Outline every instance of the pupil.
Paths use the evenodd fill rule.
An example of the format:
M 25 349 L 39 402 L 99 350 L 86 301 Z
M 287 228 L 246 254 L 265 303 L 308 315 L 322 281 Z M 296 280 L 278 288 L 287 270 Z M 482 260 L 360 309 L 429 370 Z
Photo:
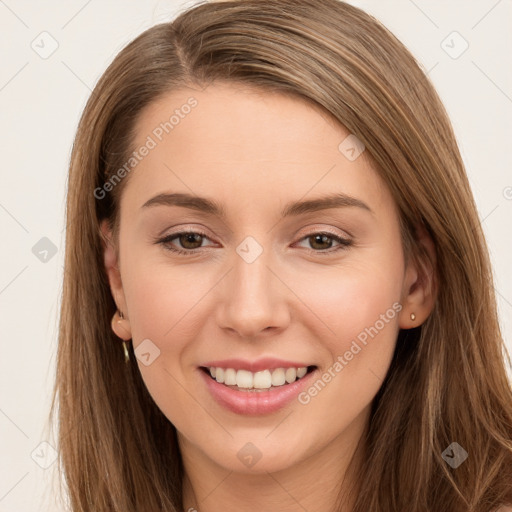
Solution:
M 317 242 L 319 240 L 320 245 L 321 243 L 329 245 L 329 237 L 326 235 L 313 235 L 315 236 L 311 237 L 313 240 L 313 247 Z M 324 247 L 319 247 L 322 248 L 326 248 Z
M 187 233 L 183 235 L 182 235 L 180 240 L 185 247 L 187 247 L 187 243 L 195 244 L 199 246 L 201 245 L 201 240 L 198 241 L 196 240 L 198 237 L 201 238 L 201 235 L 196 234 L 192 233 Z M 197 247 L 193 247 L 191 248 L 195 248 Z

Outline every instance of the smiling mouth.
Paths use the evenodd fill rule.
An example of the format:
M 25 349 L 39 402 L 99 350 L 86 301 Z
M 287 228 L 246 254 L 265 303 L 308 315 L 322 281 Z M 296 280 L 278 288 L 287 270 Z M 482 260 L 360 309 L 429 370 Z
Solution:
M 276 368 L 268 369 L 256 372 L 251 372 L 247 370 L 236 370 L 232 368 L 208 367 L 200 367 L 201 370 L 218 383 L 238 391 L 247 392 L 259 392 L 282 388 L 303 378 L 308 374 L 315 370 L 315 365 L 304 367 Z

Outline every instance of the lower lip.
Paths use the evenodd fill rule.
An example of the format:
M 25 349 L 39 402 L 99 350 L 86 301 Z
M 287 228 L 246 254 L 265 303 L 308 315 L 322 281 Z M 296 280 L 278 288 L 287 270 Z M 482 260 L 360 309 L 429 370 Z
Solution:
M 267 391 L 239 391 L 219 383 L 211 377 L 204 370 L 200 369 L 199 370 L 213 398 L 222 406 L 231 411 L 238 414 L 251 415 L 261 415 L 273 413 L 279 410 L 294 400 L 297 396 L 309 383 L 316 371 L 314 370 L 295 382 L 274 388 Z

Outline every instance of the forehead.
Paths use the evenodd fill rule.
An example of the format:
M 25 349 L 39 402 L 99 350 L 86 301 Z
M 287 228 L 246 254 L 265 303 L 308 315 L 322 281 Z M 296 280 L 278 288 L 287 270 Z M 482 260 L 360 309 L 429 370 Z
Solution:
M 328 131 L 336 131 L 335 140 L 350 134 L 329 112 L 313 102 L 297 95 L 285 94 L 280 92 L 226 82 L 218 82 L 203 89 L 182 88 L 166 94 L 148 106 L 141 114 L 136 126 L 136 132 L 139 137 L 154 132 L 155 138 L 171 138 L 178 142 L 182 135 L 189 137 L 192 130 L 197 138 L 202 138 L 205 143 L 214 142 L 220 143 L 233 149 L 237 147 L 246 152 L 254 148 L 254 153 L 276 148 L 288 142 L 293 143 L 306 136 L 312 144 L 322 141 Z M 250 138 L 261 145 L 242 144 Z M 301 147 L 295 145 L 294 151 L 300 152 Z M 230 140 L 226 135 L 235 135 Z
M 203 195 L 224 196 L 227 202 L 237 197 L 268 202 L 269 196 L 284 198 L 301 197 L 309 193 L 340 192 L 381 195 L 382 185 L 369 157 L 364 150 L 356 159 L 349 159 L 344 151 L 353 143 L 350 132 L 321 107 L 295 96 L 232 84 L 221 83 L 210 85 L 204 90 L 185 88 L 171 92 L 154 102 L 142 112 L 135 127 L 135 149 L 151 146 L 130 176 L 129 194 L 143 199 L 162 191 L 175 191 Z

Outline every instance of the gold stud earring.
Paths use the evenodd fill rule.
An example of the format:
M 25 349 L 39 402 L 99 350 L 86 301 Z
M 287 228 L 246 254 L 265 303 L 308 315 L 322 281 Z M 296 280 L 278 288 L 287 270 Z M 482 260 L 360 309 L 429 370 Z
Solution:
M 124 353 L 125 361 L 126 364 L 128 364 L 130 360 L 129 352 L 128 351 L 127 344 L 125 340 L 123 340 L 122 344 Z M 120 318 L 120 320 L 118 320 L 118 323 L 124 320 L 124 316 L 122 312 L 118 310 L 118 314 Z
M 413 313 L 411 313 L 410 317 L 413 322 L 416 318 L 416 315 Z

